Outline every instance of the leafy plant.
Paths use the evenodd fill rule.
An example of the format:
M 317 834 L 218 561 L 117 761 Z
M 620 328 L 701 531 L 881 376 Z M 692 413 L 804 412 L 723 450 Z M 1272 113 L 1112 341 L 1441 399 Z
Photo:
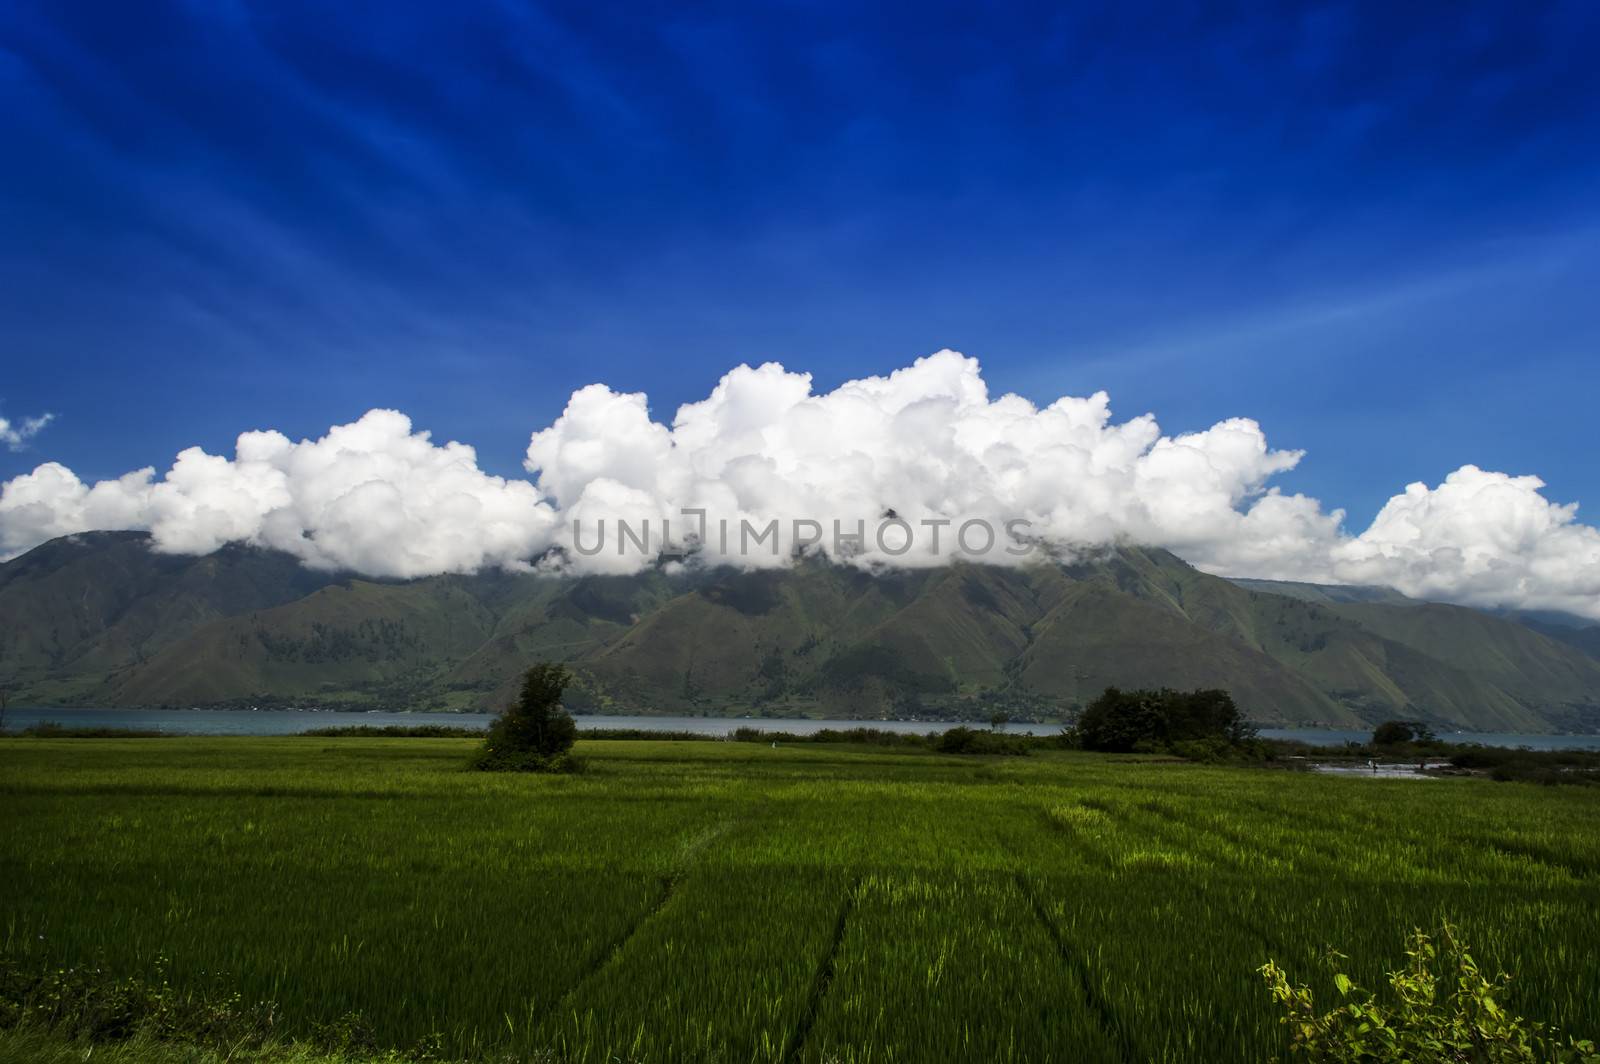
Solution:
M 1501 1004 L 1510 976 L 1485 977 L 1453 927 L 1446 922 L 1435 937 L 1415 929 L 1408 939 L 1405 967 L 1387 976 L 1394 1000 L 1389 1003 L 1359 986 L 1341 969 L 1345 956 L 1330 950 L 1329 961 L 1341 1004 L 1319 1015 L 1309 987 L 1291 985 L 1284 970 L 1270 960 L 1259 969 L 1274 1000 L 1285 1009 L 1280 1022 L 1289 1029 L 1291 1054 L 1316 1062 L 1407 1062 L 1413 1064 L 1456 1062 L 1580 1062 L 1594 1064 L 1600 1060 L 1593 1042 L 1561 1037 L 1558 1031 L 1513 1015 Z
M 222 1043 L 257 1046 L 272 1038 L 278 1021 L 277 1007 L 269 1002 L 250 1003 L 221 985 L 195 990 L 180 990 L 167 979 L 165 957 L 156 959 L 156 979 L 116 978 L 97 966 L 64 967 L 29 973 L 8 959 L 0 963 L 0 1028 L 27 1026 L 56 1031 L 73 1038 L 88 1040 L 124 1039 L 142 1032 L 162 1040 Z
M 482 748 L 472 764 L 478 769 L 494 771 L 572 771 L 575 767 L 568 754 L 576 738 L 576 722 L 561 706 L 561 695 L 573 677 L 562 664 L 542 663 L 529 669 L 525 675 L 519 699 L 492 723 Z

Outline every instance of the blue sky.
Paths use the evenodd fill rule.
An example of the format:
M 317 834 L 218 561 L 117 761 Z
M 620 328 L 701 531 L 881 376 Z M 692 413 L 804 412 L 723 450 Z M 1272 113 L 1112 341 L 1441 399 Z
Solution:
M 1108 388 L 1119 418 L 1152 410 L 1170 432 L 1240 414 L 1261 420 L 1273 445 L 1310 452 L 1283 484 L 1349 509 L 1356 528 L 1408 480 L 1436 481 L 1463 463 L 1544 477 L 1552 499 L 1600 504 L 1592 425 L 1600 386 L 1600 5 L 1572 4 L 1183 6 L 683 5 L 644 6 L 481 4 L 72 3 L 16 1 L 0 8 L 0 416 L 59 415 L 23 452 L 0 452 L 0 479 L 53 458 L 89 479 L 156 464 L 192 443 L 226 454 L 239 430 L 272 426 L 298 439 L 382 405 L 404 409 L 420 427 L 476 445 L 485 469 L 517 475 L 529 432 L 550 423 L 575 387 L 594 381 L 649 393 L 658 418 L 705 393 L 731 365 L 776 359 L 828 386 L 950 346 L 982 359 L 990 386 L 1041 401 Z

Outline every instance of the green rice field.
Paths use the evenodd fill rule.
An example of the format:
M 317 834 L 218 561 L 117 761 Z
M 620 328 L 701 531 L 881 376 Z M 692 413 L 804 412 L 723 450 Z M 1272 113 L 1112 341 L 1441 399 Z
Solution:
M 1511 1008 L 1585 1037 L 1600 1035 L 1600 789 L 1452 780 L 1378 780 L 1058 752 L 994 759 L 823 745 L 772 746 L 726 742 L 579 742 L 582 775 L 522 776 L 466 772 L 471 740 L 286 738 L 0 741 L 0 953 L 21 967 L 85 966 L 188 985 L 223 985 L 277 1004 L 290 1035 L 357 1012 L 383 1045 L 406 1049 L 436 1035 L 449 1056 L 578 1061 L 1256 1061 L 1281 1053 L 1283 1034 L 1256 969 L 1271 957 L 1331 999 L 1321 956 L 1330 944 L 1350 955 L 1350 972 L 1371 986 L 1401 961 L 1405 931 L 1454 921 L 1485 968 L 1513 972 Z

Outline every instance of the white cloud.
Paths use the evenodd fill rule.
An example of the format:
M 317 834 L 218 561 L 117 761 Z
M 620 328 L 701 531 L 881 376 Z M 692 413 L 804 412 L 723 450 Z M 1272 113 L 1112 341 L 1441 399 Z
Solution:
M 4 417 L 0 417 L 0 441 L 13 451 L 22 450 L 30 439 L 44 429 L 56 418 L 53 413 L 46 413 L 40 416 L 25 418 L 16 424 Z
M 145 528 L 144 504 L 155 470 L 147 468 L 130 473 L 117 480 L 99 482 L 93 487 L 83 484 L 71 470 L 57 463 L 46 463 L 0 486 L 0 554 L 9 557 L 51 538 L 87 530 Z
M 524 563 L 544 546 L 555 517 L 530 483 L 489 476 L 478 469 L 474 449 L 460 443 L 433 444 L 426 432 L 412 433 L 410 420 L 396 411 L 373 410 L 352 424 L 333 427 L 321 440 L 294 442 L 274 431 L 241 434 L 232 460 L 193 448 L 180 452 L 171 470 L 159 482 L 149 468 L 89 487 L 65 468 L 52 462 L 7 483 L 0 495 L 0 548 L 11 554 L 52 536 L 90 529 L 148 528 L 158 549 L 170 553 L 207 553 L 233 540 L 289 551 L 316 568 L 348 568 L 376 576 L 406 577 Z
M 1301 452 L 1272 449 L 1256 421 L 1235 417 L 1201 432 L 1168 437 L 1149 414 L 1116 423 L 1105 393 L 1038 406 L 1016 395 L 990 396 L 976 361 L 946 350 L 884 377 L 867 377 L 818 395 L 809 377 L 773 364 L 733 369 L 705 399 L 680 407 L 670 423 L 653 420 L 645 396 L 592 385 L 574 393 L 560 418 L 531 436 L 526 463 L 534 482 L 489 477 L 466 444 L 435 444 L 398 412 L 375 410 L 315 441 L 292 442 L 276 432 L 245 433 L 231 458 L 186 450 L 160 480 L 148 469 L 90 486 L 59 465 L 47 464 L 4 485 L 0 498 L 0 553 L 16 553 L 52 536 L 92 528 L 149 528 L 160 550 L 198 554 L 236 539 L 291 551 L 310 564 L 400 577 L 538 562 L 545 569 L 627 573 L 653 563 L 662 548 L 693 546 L 708 561 L 754 566 L 784 565 L 797 545 L 834 554 L 833 523 L 847 534 L 864 525 L 866 540 L 845 550 L 857 564 L 930 565 L 948 561 L 960 522 L 979 518 L 1000 532 L 1011 520 L 1060 550 L 1127 540 L 1166 546 L 1209 572 L 1389 585 L 1411 594 L 1480 604 L 1553 607 L 1600 617 L 1600 533 L 1540 494 L 1541 481 L 1463 467 L 1435 488 L 1412 484 L 1359 537 L 1342 532 L 1343 512 L 1269 483 L 1298 464 Z M 912 548 L 901 554 L 902 533 L 873 534 L 890 510 L 913 529 Z M 651 537 L 643 549 L 618 537 L 617 521 Z M 709 522 L 701 539 L 684 510 L 705 510 Z M 778 537 L 751 542 L 742 525 L 760 534 L 776 520 Z M 986 558 L 1010 563 L 1003 538 Z M 608 525 L 601 551 L 593 552 L 602 519 Z M 930 522 L 943 521 L 937 553 Z
M 1354 539 L 1340 542 L 1331 552 L 1330 575 L 1343 582 L 1388 584 L 1417 597 L 1443 599 L 1480 605 L 1562 609 L 1600 619 L 1600 531 L 1576 521 L 1577 504 L 1555 504 L 1539 494 L 1544 482 L 1533 476 L 1512 476 L 1467 465 L 1450 474 L 1436 489 L 1417 482 L 1389 500 L 1367 531 Z
M 1314 502 L 1264 494 L 1265 481 L 1299 461 L 1299 453 L 1271 450 L 1255 422 L 1236 418 L 1202 432 L 1167 439 L 1150 416 L 1113 424 L 1107 395 L 1062 399 L 1042 409 L 1013 394 L 991 399 L 976 360 L 943 351 L 889 375 L 848 382 L 831 392 L 815 395 L 808 375 L 786 372 L 779 364 L 735 368 L 704 401 L 683 405 L 669 426 L 651 421 L 644 395 L 617 394 L 598 384 L 579 391 L 554 425 L 533 435 L 525 464 L 561 508 L 557 542 L 571 547 L 574 517 L 586 522 L 584 543 L 593 543 L 594 494 L 629 489 L 635 510 L 671 518 L 696 508 L 731 528 L 726 551 L 716 525 L 701 546 L 704 554 L 742 564 L 774 564 L 791 553 L 796 518 L 816 521 L 824 531 L 822 549 L 831 549 L 835 521 L 842 531 L 869 530 L 855 561 L 907 565 L 948 561 L 962 521 L 981 518 L 1001 533 L 1009 520 L 1027 521 L 1027 532 L 1068 548 L 1126 538 L 1179 545 L 1202 557 L 1222 556 L 1262 515 L 1290 505 L 1313 514 L 1321 535 L 1332 536 L 1339 516 L 1316 515 Z M 761 528 L 779 521 L 779 554 L 742 552 L 741 522 Z M 898 554 L 903 538 L 877 543 L 879 518 L 891 509 L 915 531 L 912 550 Z M 937 553 L 926 521 L 949 520 Z M 1016 560 L 996 549 L 990 560 Z

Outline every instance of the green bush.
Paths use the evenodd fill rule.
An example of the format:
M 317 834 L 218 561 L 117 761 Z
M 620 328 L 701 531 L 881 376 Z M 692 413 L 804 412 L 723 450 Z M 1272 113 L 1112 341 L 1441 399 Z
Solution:
M 20 735 L 31 738 L 70 739 L 88 738 L 93 739 L 162 738 L 169 734 L 158 730 L 134 729 L 106 726 L 67 726 L 53 721 L 42 721 L 21 729 Z
M 1316 1062 L 1400 1062 L 1418 1064 L 1527 1062 L 1540 1061 L 1600 1063 L 1594 1042 L 1563 1038 L 1557 1031 L 1510 1014 L 1500 1002 L 1510 979 L 1505 973 L 1494 979 L 1485 977 L 1452 926 L 1445 923 L 1436 939 L 1416 929 L 1409 938 L 1404 968 L 1388 975 L 1393 1001 L 1379 1001 L 1377 995 L 1356 985 L 1342 970 L 1343 954 L 1329 953 L 1340 1005 L 1319 1015 L 1308 986 L 1290 986 L 1286 972 L 1270 961 L 1259 969 L 1274 1000 L 1285 1009 L 1280 1022 L 1289 1030 L 1289 1052 Z
M 1432 742 L 1436 740 L 1435 733 L 1426 724 L 1417 721 L 1389 720 L 1381 723 L 1375 728 L 1371 742 L 1379 746 L 1390 746 L 1418 742 Z
M 481 749 L 474 759 L 472 767 L 490 771 L 574 771 L 577 766 L 569 754 L 577 733 L 575 720 L 561 707 L 561 695 L 572 678 L 570 672 L 560 664 L 542 663 L 531 668 L 525 675 L 519 699 L 492 723 Z
M 411 724 L 407 725 L 364 725 L 344 726 L 310 729 L 300 733 L 303 737 L 326 738 L 410 737 L 415 738 L 462 738 L 477 737 L 485 733 L 479 728 L 433 724 Z
M 920 734 L 895 732 L 884 729 L 861 727 L 850 729 L 823 728 L 815 732 L 804 734 L 780 731 L 770 731 L 742 726 L 733 731 L 728 738 L 736 742 L 769 744 L 775 742 L 787 745 L 800 744 L 858 744 L 897 747 L 927 747 L 929 738 Z
M 1175 744 L 1193 741 L 1215 741 L 1231 747 L 1254 738 L 1254 729 L 1248 725 L 1228 692 L 1214 688 L 1183 692 L 1168 689 L 1124 691 L 1110 686 L 1082 712 L 1073 729 L 1073 738 L 1083 749 L 1107 752 L 1150 752 L 1173 749 Z
M 1243 749 L 1218 737 L 1210 737 L 1201 739 L 1178 740 L 1170 744 L 1170 752 L 1187 760 L 1206 763 L 1220 763 L 1238 760 Z
M 612 740 L 631 741 L 705 741 L 708 736 L 691 732 L 640 728 L 599 728 L 591 727 L 583 730 L 583 736 L 586 741 L 608 741 Z
M 1585 750 L 1558 750 L 1546 751 L 1470 746 L 1457 748 L 1450 758 L 1451 764 L 1458 768 L 1488 772 L 1489 777 L 1498 782 L 1527 782 L 1547 785 L 1566 784 L 1600 784 L 1600 752 Z
M 1021 737 L 957 726 L 938 735 L 932 742 L 933 749 L 941 753 L 964 754 L 1025 755 L 1030 752 L 1029 743 Z

